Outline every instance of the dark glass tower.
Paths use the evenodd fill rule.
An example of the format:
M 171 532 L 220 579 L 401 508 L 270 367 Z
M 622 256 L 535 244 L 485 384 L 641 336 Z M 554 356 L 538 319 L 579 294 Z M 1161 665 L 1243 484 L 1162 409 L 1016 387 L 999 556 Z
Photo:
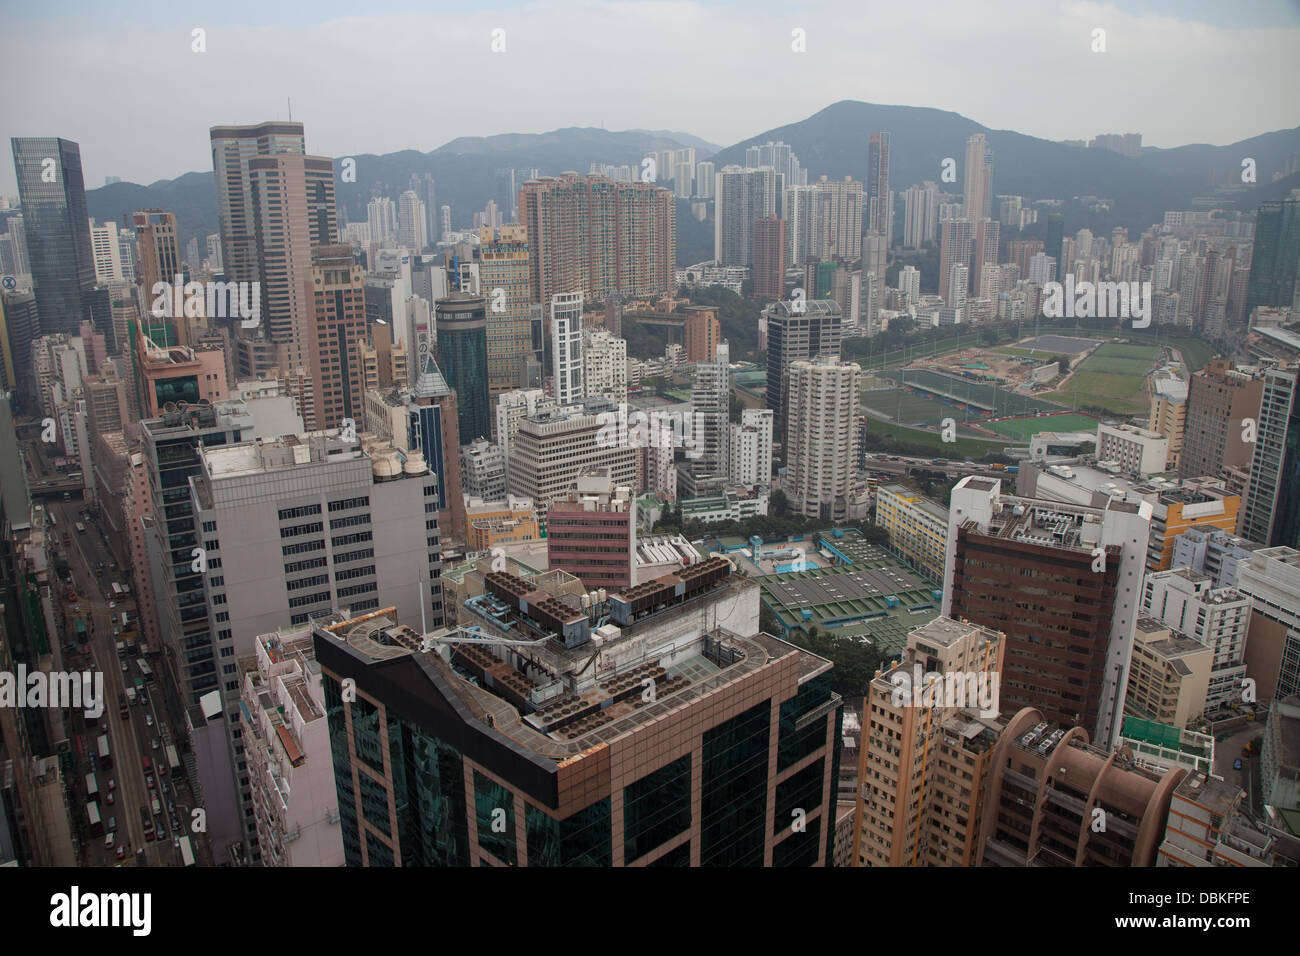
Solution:
M 459 444 L 471 444 L 476 438 L 490 436 L 491 430 L 487 364 L 486 310 L 484 297 L 464 293 L 454 293 L 435 304 L 438 364 L 448 384 L 457 394 L 459 414 Z
M 1047 225 L 1047 234 L 1044 252 L 1055 259 L 1056 265 L 1056 281 L 1062 281 L 1065 270 L 1061 261 L 1064 236 L 1064 213 L 1053 213 L 1048 216 Z
M 1255 237 L 1246 303 L 1247 313 L 1256 306 L 1289 307 L 1293 300 L 1300 258 L 1300 200 L 1288 199 L 1262 203 L 1258 209 L 1255 232 Z
M 96 282 L 79 146 L 75 142 L 53 137 L 14 137 L 11 141 L 41 332 L 76 334 L 81 321 L 88 317 L 83 299 Z

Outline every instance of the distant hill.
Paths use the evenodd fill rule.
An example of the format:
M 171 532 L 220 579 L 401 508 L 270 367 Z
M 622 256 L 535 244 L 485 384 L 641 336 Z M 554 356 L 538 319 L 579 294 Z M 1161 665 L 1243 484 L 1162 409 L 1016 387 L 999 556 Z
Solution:
M 1219 186 L 1239 186 L 1242 156 L 1256 159 L 1258 184 L 1229 197 L 1243 208 L 1253 208 L 1275 170 L 1283 169 L 1287 158 L 1300 149 L 1300 128 L 1264 134 L 1229 146 L 1188 146 L 1175 149 L 1145 149 L 1136 161 L 1107 150 L 1069 146 L 1008 130 L 992 130 L 956 113 L 934 109 L 840 101 L 799 122 L 763 132 L 719 151 L 712 159 L 718 168 L 730 163 L 743 164 L 745 148 L 777 139 L 790 144 L 812 180 L 823 174 L 833 179 L 848 175 L 865 182 L 869 133 L 880 130 L 891 132 L 890 183 L 896 194 L 914 184 L 933 179 L 949 192 L 961 193 L 966 138 L 983 131 L 994 154 L 993 194 L 1022 195 L 1035 199 L 1063 199 L 1091 195 L 1115 200 L 1112 222 L 1137 230 L 1161 219 L 1164 210 L 1186 208 L 1192 198 L 1209 195 Z M 949 156 L 957 161 L 957 182 L 944 184 L 940 177 L 942 160 Z M 1082 228 L 1086 223 L 1067 216 L 1069 229 Z

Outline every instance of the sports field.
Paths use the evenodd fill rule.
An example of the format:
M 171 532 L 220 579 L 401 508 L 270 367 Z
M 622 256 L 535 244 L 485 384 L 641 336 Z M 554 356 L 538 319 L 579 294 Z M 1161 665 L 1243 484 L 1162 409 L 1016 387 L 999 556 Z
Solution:
M 935 399 L 897 389 L 865 391 L 862 396 L 862 406 L 887 416 L 892 421 L 897 421 L 904 425 L 920 425 L 933 426 L 950 417 L 960 422 L 967 416 L 965 412 Z
M 997 422 L 984 423 L 984 427 L 1018 441 L 1028 441 L 1033 435 L 1043 431 L 1070 432 L 1095 430 L 1098 424 L 1097 419 L 1088 416 L 1072 413 L 1059 414 L 1023 419 L 1014 419 Z
M 1159 347 L 1150 345 L 1124 345 L 1108 343 L 1099 348 L 1084 361 L 1063 388 L 1047 395 L 1073 407 L 1090 406 L 1118 414 L 1141 413 L 1146 407 L 1145 379 L 1155 365 L 1161 351 Z

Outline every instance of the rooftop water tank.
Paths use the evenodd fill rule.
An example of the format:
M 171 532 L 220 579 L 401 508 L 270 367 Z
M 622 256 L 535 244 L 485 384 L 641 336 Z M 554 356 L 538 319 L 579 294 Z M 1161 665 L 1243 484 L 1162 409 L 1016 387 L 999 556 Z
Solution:
M 375 456 L 372 460 L 372 470 L 375 480 L 388 480 L 396 477 L 400 472 L 401 468 L 398 454 L 391 450 Z
M 403 470 L 404 474 L 413 476 L 427 473 L 428 469 L 421 450 L 415 449 L 407 453 L 406 460 Z

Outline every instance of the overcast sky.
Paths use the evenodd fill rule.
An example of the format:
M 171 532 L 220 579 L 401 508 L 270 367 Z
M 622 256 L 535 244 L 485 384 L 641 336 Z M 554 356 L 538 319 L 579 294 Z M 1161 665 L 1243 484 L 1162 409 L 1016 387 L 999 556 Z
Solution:
M 102 3 L 98 0 L 15 5 L 5 0 L 5 71 L 0 118 L 2 136 L 57 135 L 80 142 L 87 188 L 100 186 L 108 174 L 141 184 L 211 167 L 208 127 L 289 118 L 305 122 L 308 152 L 334 157 L 406 149 L 431 150 L 458 136 L 551 130 L 569 125 L 681 130 L 725 146 L 847 99 L 953 110 L 987 126 L 1053 139 L 1088 138 L 1102 132 L 1142 132 L 1144 145 L 1225 144 L 1300 123 L 1300 0 L 1121 0 L 1111 3 L 1035 0 L 852 0 L 829 2 L 634 0 L 466 0 L 462 3 L 355 0 Z M 16 194 L 11 158 L 0 164 L 0 193 Z M 807 53 L 792 53 L 792 30 L 805 30 Z M 193 29 L 206 30 L 206 53 L 192 52 Z M 1091 52 L 1095 28 L 1105 29 L 1106 53 Z M 505 30 L 505 53 L 492 53 L 492 31 Z

